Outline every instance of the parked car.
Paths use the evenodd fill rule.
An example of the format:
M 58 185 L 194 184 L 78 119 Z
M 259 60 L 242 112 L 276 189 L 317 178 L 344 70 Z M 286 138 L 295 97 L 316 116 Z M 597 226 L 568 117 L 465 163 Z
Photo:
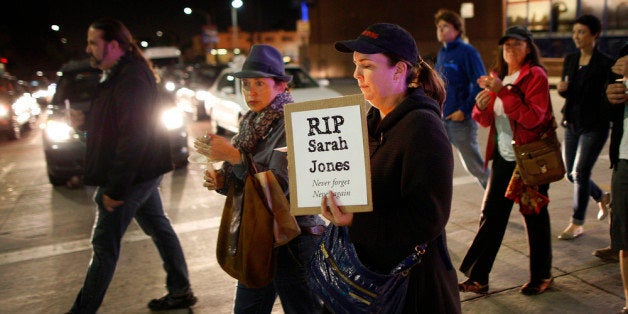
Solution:
M 31 129 L 35 127 L 38 118 L 41 112 L 41 109 L 37 101 L 30 93 L 26 84 L 13 76 L 6 74 L 0 75 L 0 133 L 7 135 L 11 139 L 20 139 L 23 129 L 27 128 Z
M 143 54 L 151 63 L 155 71 L 160 78 L 160 82 L 168 92 L 173 92 L 182 85 L 183 73 L 181 58 L 181 53 L 180 49 L 174 46 L 158 46 L 156 47 L 150 47 L 143 50 Z
M 205 111 L 211 122 L 210 132 L 221 134 L 227 131 L 237 133 L 239 127 L 239 123 L 242 117 L 249 109 L 242 96 L 240 80 L 236 80 L 233 74 L 241 69 L 241 63 L 238 65 L 232 65 L 222 71 L 205 96 Z M 315 81 L 303 68 L 297 65 L 286 65 L 286 74 L 292 75 L 292 81 L 289 83 L 290 91 L 296 102 L 324 99 L 338 97 L 342 96 L 342 94 L 326 87 L 330 83 L 326 80 Z
M 73 128 L 70 122 L 71 114 L 88 112 L 91 105 L 91 98 L 100 78 L 101 71 L 90 66 L 88 60 L 83 60 L 68 63 L 62 67 L 55 94 L 47 108 L 47 118 L 43 134 L 44 151 L 47 164 L 47 170 L 50 183 L 54 185 L 65 185 L 71 180 L 82 177 L 84 173 L 85 140 L 88 135 L 84 132 Z M 184 115 L 176 106 L 172 94 L 166 92 L 160 86 L 159 99 L 163 108 L 162 121 L 168 130 L 175 169 L 187 166 L 189 153 L 187 124 Z

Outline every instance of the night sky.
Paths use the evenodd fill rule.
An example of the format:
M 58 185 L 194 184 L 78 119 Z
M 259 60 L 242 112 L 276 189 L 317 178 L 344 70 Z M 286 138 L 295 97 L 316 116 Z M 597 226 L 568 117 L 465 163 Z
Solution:
M 73 0 L 42 1 L 30 0 L 12 0 L 4 2 L 0 24 L 0 57 L 9 58 L 8 70 L 12 74 L 25 79 L 37 70 L 54 71 L 70 59 L 85 57 L 84 50 L 87 26 L 95 19 L 106 16 L 121 20 L 131 31 L 137 39 L 147 40 L 155 45 L 164 45 L 168 44 L 183 45 L 194 35 L 200 33 L 202 25 L 206 23 L 207 14 L 220 31 L 226 31 L 231 24 L 230 0 L 206 0 L 202 1 L 186 0 Z M 294 30 L 296 21 L 300 16 L 300 0 L 243 0 L 244 6 L 238 10 L 238 25 L 243 31 Z M 187 6 L 197 9 L 195 14 L 189 15 L 183 14 L 183 8 Z M 50 29 L 50 24 L 58 24 L 61 28 L 59 32 L 55 32 Z M 155 35 L 158 30 L 165 33 L 160 39 Z M 62 38 L 68 39 L 66 43 L 61 43 Z

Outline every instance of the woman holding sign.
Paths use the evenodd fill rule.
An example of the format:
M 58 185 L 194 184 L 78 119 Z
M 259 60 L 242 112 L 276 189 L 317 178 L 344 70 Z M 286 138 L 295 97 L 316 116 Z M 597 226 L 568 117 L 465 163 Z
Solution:
M 356 249 L 361 262 L 376 272 L 387 273 L 420 244 L 428 244 L 421 263 L 411 269 L 409 284 L 403 313 L 457 313 L 461 312 L 456 272 L 450 260 L 447 247 L 445 227 L 449 218 L 452 194 L 453 154 L 441 118 L 445 91 L 443 82 L 436 73 L 419 55 L 415 40 L 406 30 L 395 24 L 380 23 L 369 26 L 357 39 L 337 42 L 334 47 L 341 52 L 352 53 L 355 66 L 354 76 L 365 98 L 372 105 L 367 116 L 373 199 L 373 211 L 366 213 L 348 213 L 335 203 L 332 190 L 321 202 L 322 214 L 336 226 L 349 226 L 350 238 Z
M 240 72 L 233 75 L 241 80 L 243 97 L 251 110 L 243 116 L 238 133 L 230 142 L 224 137 L 208 134 L 205 140 L 196 140 L 195 145 L 197 151 L 213 161 L 224 161 L 222 169 L 215 171 L 205 171 L 204 187 L 226 195 L 229 183 L 235 181 L 242 185 L 248 173 L 240 154 L 251 154 L 258 171 L 271 170 L 287 196 L 288 194 L 288 172 L 286 154 L 275 149 L 286 146 L 283 108 L 285 104 L 292 103 L 293 99 L 286 87 L 292 76 L 286 75 L 282 55 L 274 47 L 267 45 L 254 45 Z M 258 288 L 250 288 L 239 282 L 237 286 L 234 313 L 270 313 L 278 293 L 285 313 L 319 313 L 322 309 L 320 302 L 308 289 L 306 266 L 324 229 L 324 222 L 318 215 L 296 216 L 302 233 L 290 242 L 275 249 L 278 263 L 276 276 L 269 286 Z

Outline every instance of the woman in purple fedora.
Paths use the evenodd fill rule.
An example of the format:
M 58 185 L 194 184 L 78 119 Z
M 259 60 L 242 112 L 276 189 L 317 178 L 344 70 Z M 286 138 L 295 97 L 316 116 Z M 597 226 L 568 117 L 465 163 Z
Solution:
M 287 196 L 289 192 L 288 177 L 288 168 L 286 154 L 274 149 L 286 146 L 283 106 L 294 101 L 286 86 L 293 77 L 286 75 L 282 56 L 278 50 L 268 45 L 253 45 L 241 71 L 233 75 L 241 80 L 243 96 L 250 110 L 244 115 L 239 127 L 239 133 L 230 141 L 224 137 L 208 134 L 204 141 L 195 141 L 196 150 L 213 161 L 224 161 L 222 168 L 216 172 L 205 171 L 204 186 L 223 194 L 227 194 L 228 183 L 235 181 L 243 184 L 248 171 L 241 160 L 241 154 L 251 154 L 259 171 L 271 170 Z M 277 295 L 279 295 L 284 313 L 319 313 L 323 309 L 320 301 L 311 293 L 307 283 L 307 265 L 316 248 L 319 239 L 324 230 L 324 221 L 316 214 L 295 217 L 303 233 L 288 243 L 276 248 L 277 272 L 272 282 L 263 288 L 251 288 L 238 281 L 235 298 L 234 313 L 271 313 Z

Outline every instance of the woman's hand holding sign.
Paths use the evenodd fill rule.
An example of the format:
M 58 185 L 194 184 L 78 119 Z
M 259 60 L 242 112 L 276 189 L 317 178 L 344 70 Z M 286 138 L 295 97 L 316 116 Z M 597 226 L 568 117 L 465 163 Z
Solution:
M 345 213 L 336 205 L 334 194 L 331 190 L 327 195 L 323 196 L 321 204 L 322 215 L 332 223 L 337 226 L 350 226 L 352 222 L 353 218 L 353 213 Z

